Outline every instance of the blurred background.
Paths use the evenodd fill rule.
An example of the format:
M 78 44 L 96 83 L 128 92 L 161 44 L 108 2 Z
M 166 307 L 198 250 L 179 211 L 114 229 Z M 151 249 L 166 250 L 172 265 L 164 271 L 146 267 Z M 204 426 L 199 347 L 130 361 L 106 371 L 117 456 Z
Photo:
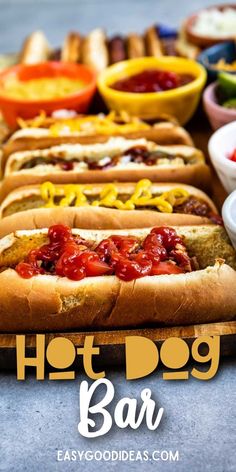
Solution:
M 184 18 L 200 8 L 213 4 L 226 4 L 230 2 L 219 0 L 183 0 L 179 1 L 173 0 L 52 0 L 0 0 L 0 52 L 5 53 L 18 51 L 25 36 L 37 29 L 43 29 L 53 46 L 59 45 L 68 31 L 73 30 L 85 33 L 99 26 L 105 28 L 108 33 L 123 33 L 142 30 L 154 23 L 162 23 L 175 27 L 179 26 Z

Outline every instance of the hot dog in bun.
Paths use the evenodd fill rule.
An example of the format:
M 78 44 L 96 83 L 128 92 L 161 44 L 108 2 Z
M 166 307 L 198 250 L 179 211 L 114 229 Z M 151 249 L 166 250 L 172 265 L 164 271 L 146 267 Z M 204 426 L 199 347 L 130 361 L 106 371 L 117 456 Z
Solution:
M 3 197 L 16 187 L 41 183 L 47 179 L 55 183 L 83 183 L 120 181 L 121 182 L 137 181 L 143 178 L 148 178 L 155 182 L 179 182 L 194 185 L 204 189 L 209 187 L 210 179 L 210 170 L 206 164 L 202 152 L 193 147 L 181 145 L 160 146 L 143 138 L 133 140 L 120 137 L 113 137 L 103 143 L 89 144 L 85 145 L 79 144 L 64 144 L 44 149 L 39 149 L 16 152 L 10 155 L 7 160 L 1 193 Z
M 150 227 L 156 225 L 170 224 L 175 225 L 187 225 L 206 224 L 214 222 L 221 223 L 221 219 L 214 204 L 206 194 L 196 188 L 182 184 L 152 184 L 147 178 L 135 183 L 116 183 L 85 185 L 73 184 L 61 185 L 45 182 L 40 185 L 27 186 L 15 190 L 6 197 L 0 207 L 0 237 L 19 229 L 35 229 L 63 222 L 67 225 L 80 228 L 91 229 L 109 229 Z
M 176 325 L 213 322 L 234 319 L 236 311 L 236 254 L 221 226 L 157 227 L 150 229 L 115 231 L 91 231 L 71 229 L 63 225 L 57 225 L 43 230 L 19 231 L 7 236 L 0 241 L 0 331 L 8 332 L 27 331 L 51 331 L 86 328 L 111 328 L 140 326 L 152 324 Z
M 110 136 L 122 136 L 132 139 L 145 138 L 158 144 L 176 144 L 193 145 L 193 142 L 188 132 L 183 128 L 174 122 L 160 117 L 159 121 L 152 125 L 149 124 L 136 117 L 132 117 L 127 113 L 123 111 L 119 113 L 111 112 L 107 115 L 102 114 L 96 115 L 85 115 L 63 118 L 56 118 L 48 117 L 43 113 L 32 120 L 27 120 L 19 119 L 20 128 L 10 135 L 8 139 L 3 146 L 3 166 L 10 154 L 19 151 L 48 148 L 60 144 L 74 144 L 78 143 L 85 144 L 90 144 L 98 142 L 104 142 L 108 140 Z

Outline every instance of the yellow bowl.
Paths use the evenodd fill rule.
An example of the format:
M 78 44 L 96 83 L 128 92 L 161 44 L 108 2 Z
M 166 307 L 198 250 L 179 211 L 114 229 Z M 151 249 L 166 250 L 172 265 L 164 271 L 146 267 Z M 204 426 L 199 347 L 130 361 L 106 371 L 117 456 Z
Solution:
M 166 114 L 174 116 L 177 118 L 180 124 L 184 124 L 191 118 L 195 111 L 199 102 L 201 96 L 201 92 L 206 82 L 207 75 L 205 69 L 199 64 L 193 60 L 176 57 L 165 56 L 160 58 L 146 57 L 119 62 L 105 69 L 98 77 L 98 88 L 108 108 L 117 111 L 125 110 L 131 114 L 144 119 L 154 119 L 161 115 Z M 148 69 L 154 69 L 165 70 L 185 74 L 189 74 L 195 77 L 193 81 L 186 85 L 168 91 L 149 93 L 133 93 L 114 90 L 110 86 L 120 79 L 134 75 Z

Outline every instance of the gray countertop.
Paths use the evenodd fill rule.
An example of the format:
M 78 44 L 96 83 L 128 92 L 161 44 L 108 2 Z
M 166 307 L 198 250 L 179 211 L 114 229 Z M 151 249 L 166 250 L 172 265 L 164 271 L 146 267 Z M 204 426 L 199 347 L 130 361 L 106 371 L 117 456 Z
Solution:
M 185 17 L 198 9 L 207 5 L 212 2 L 205 0 L 182 0 L 179 3 L 174 0 L 121 0 L 117 1 L 113 0 L 0 0 L 0 51 L 5 52 L 17 51 L 21 43 L 25 36 L 36 29 L 41 29 L 45 31 L 49 40 L 54 45 L 60 45 L 64 37 L 68 31 L 78 31 L 85 33 L 98 26 L 104 27 L 109 34 L 135 31 L 140 33 L 151 24 L 161 22 L 175 27 L 178 26 Z M 214 3 L 228 3 L 221 0 L 214 0 Z
M 236 463 L 235 446 L 236 404 L 236 364 L 231 360 L 221 361 L 218 373 L 214 379 L 205 382 L 192 379 L 185 381 L 163 381 L 159 371 L 139 381 L 126 381 L 122 371 L 107 371 L 107 378 L 113 382 L 115 389 L 115 403 L 124 396 L 139 398 L 142 388 L 150 388 L 158 407 L 164 407 L 164 414 L 159 428 L 155 431 L 149 431 L 144 424 L 137 431 L 129 429 L 120 430 L 115 424 L 107 435 L 93 439 L 86 439 L 79 434 L 77 428 L 79 420 L 79 386 L 85 375 L 78 375 L 75 381 L 37 381 L 31 376 L 24 382 L 18 382 L 13 374 L 1 374 L 0 383 L 1 452 L 0 471 L 39 471 L 84 470 L 93 471 L 97 470 L 110 471 L 111 466 L 116 466 L 120 471 L 133 470 L 156 470 L 169 472 L 174 470 L 183 472 L 234 472 Z M 151 454 L 153 450 L 179 451 L 179 462 L 128 462 L 57 462 L 57 450 L 73 450 L 135 450 L 148 450 Z M 108 410 L 113 411 L 114 403 Z
M 121 430 L 114 425 L 111 431 L 105 436 L 94 440 L 86 439 L 79 435 L 77 428 L 79 420 L 79 384 L 84 377 L 78 376 L 76 381 L 37 382 L 29 376 L 26 382 L 17 382 L 14 373 L 2 373 L 0 377 L 0 412 L 1 424 L 0 447 L 0 471 L 55 471 L 100 470 L 109 471 L 113 466 L 122 470 L 150 470 L 192 472 L 232 472 L 236 470 L 236 456 L 235 452 L 236 434 L 236 364 L 231 358 L 221 362 L 218 374 L 213 380 L 206 382 L 194 380 L 170 382 L 161 380 L 160 375 L 154 374 L 140 381 L 126 382 L 123 371 L 107 372 L 107 377 L 112 380 L 115 387 L 117 400 L 125 396 L 138 397 L 142 389 L 147 387 L 151 389 L 159 407 L 164 407 L 164 414 L 159 428 L 152 433 L 144 425 L 136 431 L 129 429 Z M 187 14 L 209 3 L 204 0 L 183 0 L 179 3 L 173 0 L 120 0 L 116 2 L 107 0 L 68 0 L 26 0 L 0 1 L 0 51 L 5 52 L 16 51 L 27 34 L 37 28 L 43 29 L 54 46 L 60 44 L 68 30 L 78 30 L 85 32 L 99 25 L 105 27 L 109 33 L 133 31 L 141 31 L 153 22 L 160 22 L 174 26 L 178 25 Z M 95 462 L 57 462 L 57 453 L 58 449 L 63 450 L 147 450 L 151 452 L 155 450 L 179 451 L 179 462 Z

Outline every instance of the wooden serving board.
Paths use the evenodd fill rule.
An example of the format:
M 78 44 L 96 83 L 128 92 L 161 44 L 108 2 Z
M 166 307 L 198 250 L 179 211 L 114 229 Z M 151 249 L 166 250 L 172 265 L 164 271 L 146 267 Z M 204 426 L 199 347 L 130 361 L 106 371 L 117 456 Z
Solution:
M 128 336 L 141 336 L 146 337 L 153 341 L 159 347 L 167 338 L 174 337 L 180 337 L 185 340 L 190 345 L 198 336 L 210 336 L 217 335 L 221 337 L 220 352 L 221 356 L 236 355 L 236 320 L 229 322 L 215 323 L 177 327 L 149 328 L 123 330 L 86 332 L 54 333 L 49 333 L 45 334 L 46 347 L 51 340 L 57 337 L 64 337 L 72 341 L 75 347 L 83 347 L 86 336 L 94 335 L 94 345 L 100 346 L 100 354 L 96 360 L 96 365 L 115 367 L 116 366 L 125 366 L 125 338 Z M 16 334 L 0 334 L 0 370 L 11 369 L 16 369 Z M 35 356 L 36 338 L 35 334 L 27 334 L 25 339 L 26 353 L 26 357 Z
M 61 336 L 66 337 L 72 341 L 76 347 L 83 346 L 85 335 L 94 335 L 94 344 L 101 347 L 101 354 L 98 359 L 97 363 L 106 366 L 116 366 L 120 365 L 124 366 L 125 354 L 125 337 L 133 335 L 138 336 L 143 336 L 151 339 L 158 345 L 169 337 L 180 337 L 185 340 L 190 344 L 196 337 L 206 335 L 208 336 L 217 335 L 221 336 L 221 355 L 236 355 L 236 321 L 230 322 L 224 322 L 177 327 L 149 328 L 144 328 L 128 330 L 96 331 L 92 332 L 46 333 L 46 346 L 54 337 Z M 196 146 L 204 152 L 210 165 L 207 149 L 207 144 L 212 132 L 201 107 L 200 106 L 198 111 L 194 118 L 187 127 L 192 136 Z M 0 334 L 0 369 L 16 369 L 16 334 Z M 212 197 L 217 207 L 220 209 L 227 195 L 213 169 L 212 170 Z M 35 343 L 36 339 L 34 334 L 28 334 L 26 337 L 26 352 L 27 356 L 35 354 Z

